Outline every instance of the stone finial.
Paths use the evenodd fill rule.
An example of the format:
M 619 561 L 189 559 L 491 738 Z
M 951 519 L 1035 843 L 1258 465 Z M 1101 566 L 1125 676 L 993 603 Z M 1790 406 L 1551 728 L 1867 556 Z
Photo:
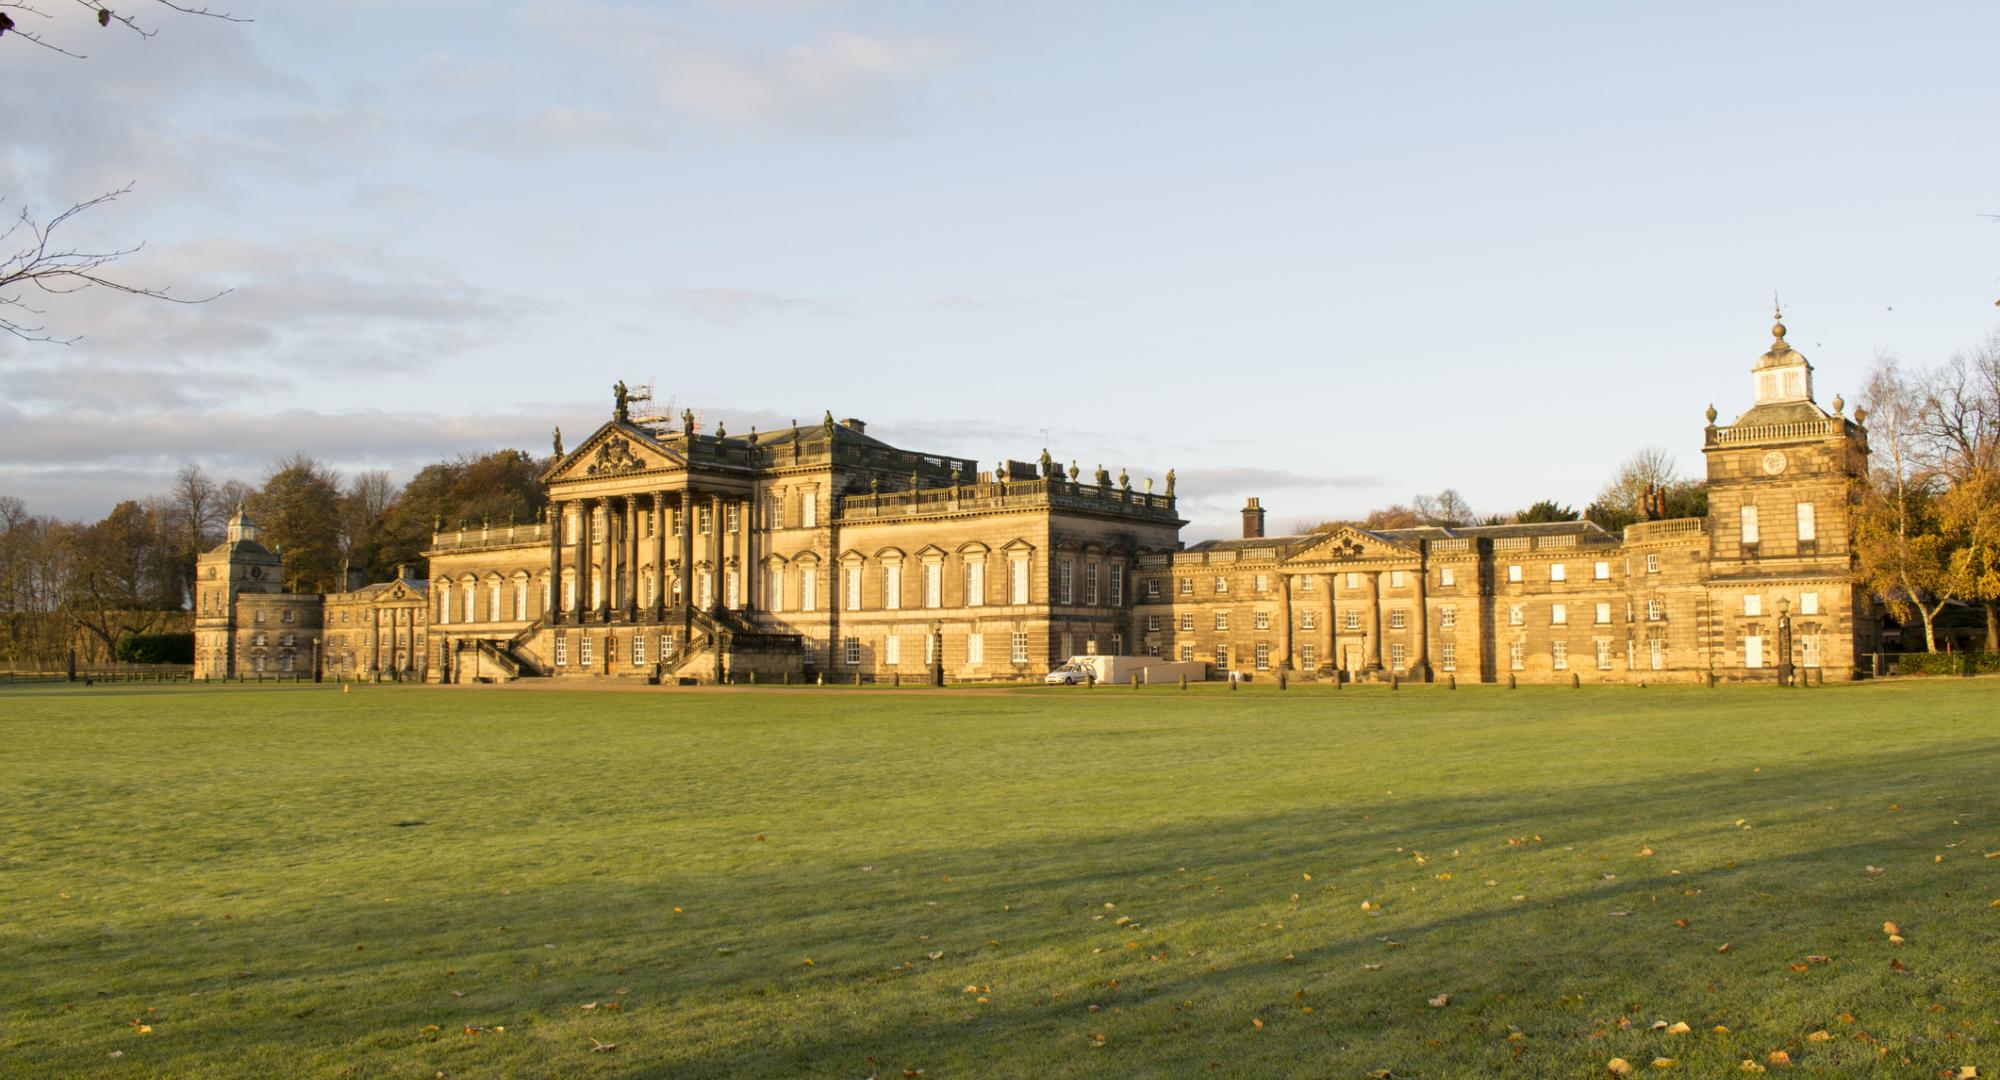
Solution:
M 1835 416 L 1842 416 L 1845 404 L 1844 399 L 1841 395 L 1836 394 L 1831 402 Z
M 1146 493 L 1150 494 L 1153 488 L 1154 480 L 1151 476 L 1144 479 L 1144 489 Z
M 1070 482 L 1075 483 L 1080 474 L 1080 469 L 1074 460 L 1069 465 L 1067 474 Z
M 726 438 L 726 429 L 724 423 L 719 421 L 716 429 L 715 436 L 718 439 Z
M 748 442 L 753 446 L 758 443 L 759 435 L 755 426 L 753 425 L 750 430 L 748 437 Z
M 1867 409 L 1864 407 L 1857 407 L 1854 418 L 1857 425 L 1865 425 L 1865 421 L 1867 416 Z
M 1716 422 L 1718 415 L 1716 408 L 1711 403 L 1706 409 L 1705 414 L 1708 424 L 1712 425 Z
M 995 472 L 995 477 L 997 481 L 1003 484 L 1008 480 L 1008 473 L 1005 464 L 1003 463 L 996 467 Z
M 871 477 L 869 482 L 871 495 L 880 493 L 880 481 L 879 477 Z
M 913 469 L 910 475 L 910 490 L 913 492 L 918 491 L 920 479 L 918 471 Z
M 1129 490 L 1131 486 L 1129 474 L 1125 468 L 1121 467 L 1118 479 L 1120 487 Z

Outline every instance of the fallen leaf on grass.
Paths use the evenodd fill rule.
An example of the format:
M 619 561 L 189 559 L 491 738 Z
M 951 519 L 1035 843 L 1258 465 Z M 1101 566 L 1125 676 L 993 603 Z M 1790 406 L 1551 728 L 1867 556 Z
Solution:
M 1252 1018 L 1251 1023 L 1256 1030 L 1262 1030 L 1265 1026 L 1263 1021 L 1258 1018 Z
M 1442 1008 L 1448 1005 L 1450 1001 L 1450 995 L 1447 993 L 1442 993 L 1434 997 L 1428 999 L 1429 1006 L 1435 1008 Z
M 1880 874 L 1884 872 L 1884 868 L 1872 865 L 1869 865 L 1865 867 L 1866 872 L 1870 874 Z
M 1656 853 L 1648 846 L 1644 846 L 1636 853 L 1637 857 L 1651 857 Z
M 1739 1066 L 1740 1071 L 1748 1073 L 1752 1073 L 1761 1074 L 1766 1072 L 1766 1068 L 1755 1061 L 1750 1059 L 1745 1059 Z
M 440 1027 L 435 1024 L 424 1025 L 420 1030 L 420 1034 L 431 1034 L 440 1031 Z
M 1835 1037 L 1828 1031 L 1821 1029 L 1810 1033 L 1807 1037 L 1808 1042 L 1820 1043 L 1833 1041 Z
M 592 1037 L 592 1051 L 601 1053 L 615 1051 L 619 1045 L 615 1043 L 604 1043 Z
M 1725 953 L 1729 951 L 1731 946 L 1730 943 L 1726 942 L 1716 948 L 1716 953 Z
M 1768 1052 L 1766 1058 L 1767 1064 L 1782 1067 L 1790 1067 L 1792 1063 L 1789 1053 L 1782 1050 Z
M 1691 1027 L 1685 1022 L 1676 1022 L 1666 1029 L 1669 1034 L 1686 1034 L 1691 1032 Z
M 1369 971 L 1377 971 L 1382 970 L 1383 966 L 1381 963 L 1363 963 L 1361 966 L 1362 970 Z
M 1956 1080 L 1976 1080 L 1978 1073 L 1977 1067 L 1969 1064 L 1960 1067 L 1957 1071 L 1956 1076 Z
M 1900 934 L 1900 930 L 1897 924 L 1892 921 L 1885 921 L 1882 925 L 1882 933 L 1889 935 L 1896 935 Z
M 1667 1069 L 1673 1067 L 1676 1063 L 1676 1059 L 1663 1057 L 1656 1057 L 1651 1061 L 1651 1066 L 1656 1069 Z
M 933 960 L 933 961 L 942 959 L 944 955 L 944 951 L 935 951 L 928 954 L 929 959 Z
M 1607 1064 L 1607 1071 L 1614 1076 L 1629 1076 L 1634 1069 L 1625 1059 L 1614 1057 Z
M 1720 1035 L 1726 1035 L 1730 1033 L 1730 1029 L 1724 1025 L 1717 1024 L 1712 1029 L 1712 1033 Z

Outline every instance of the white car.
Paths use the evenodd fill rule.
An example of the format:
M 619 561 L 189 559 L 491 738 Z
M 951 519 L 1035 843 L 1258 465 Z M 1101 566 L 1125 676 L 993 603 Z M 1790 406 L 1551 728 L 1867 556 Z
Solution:
M 1078 667 L 1064 667 L 1050 671 L 1045 677 L 1045 683 L 1051 685 L 1072 685 L 1086 683 L 1090 678 L 1089 674 L 1085 669 Z

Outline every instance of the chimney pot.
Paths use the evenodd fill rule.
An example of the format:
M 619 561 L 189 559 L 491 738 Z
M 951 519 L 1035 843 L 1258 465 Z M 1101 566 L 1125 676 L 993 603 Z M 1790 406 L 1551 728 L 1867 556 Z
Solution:
M 1249 497 L 1242 511 L 1243 539 L 1253 539 L 1262 538 L 1265 534 L 1265 525 L 1266 511 L 1262 508 L 1259 497 Z

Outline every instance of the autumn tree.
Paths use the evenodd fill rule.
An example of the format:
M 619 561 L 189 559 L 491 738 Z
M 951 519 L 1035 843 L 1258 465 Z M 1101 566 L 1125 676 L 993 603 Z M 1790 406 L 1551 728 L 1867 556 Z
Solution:
M 1853 523 L 1857 576 L 1901 621 L 1921 621 L 1927 650 L 1936 651 L 1935 619 L 1960 586 L 1937 509 L 1937 474 L 1925 468 L 1917 455 L 1922 395 L 1893 356 L 1880 355 L 1864 384 L 1862 402 L 1870 415 L 1871 475 L 1863 485 Z
M 305 454 L 296 454 L 277 463 L 261 489 L 250 499 L 250 512 L 260 528 L 260 540 L 282 556 L 286 588 L 296 592 L 329 591 L 337 587 L 341 562 L 340 497 L 339 477 L 328 467 Z
M 1653 515 L 1647 504 L 1648 493 L 1660 495 L 1666 518 L 1705 517 L 1707 513 L 1707 489 L 1703 482 L 1679 477 L 1676 459 L 1663 448 L 1653 447 L 1638 451 L 1623 462 L 1596 498 L 1584 511 L 1584 517 L 1615 533 L 1634 523 L 1648 519 Z

